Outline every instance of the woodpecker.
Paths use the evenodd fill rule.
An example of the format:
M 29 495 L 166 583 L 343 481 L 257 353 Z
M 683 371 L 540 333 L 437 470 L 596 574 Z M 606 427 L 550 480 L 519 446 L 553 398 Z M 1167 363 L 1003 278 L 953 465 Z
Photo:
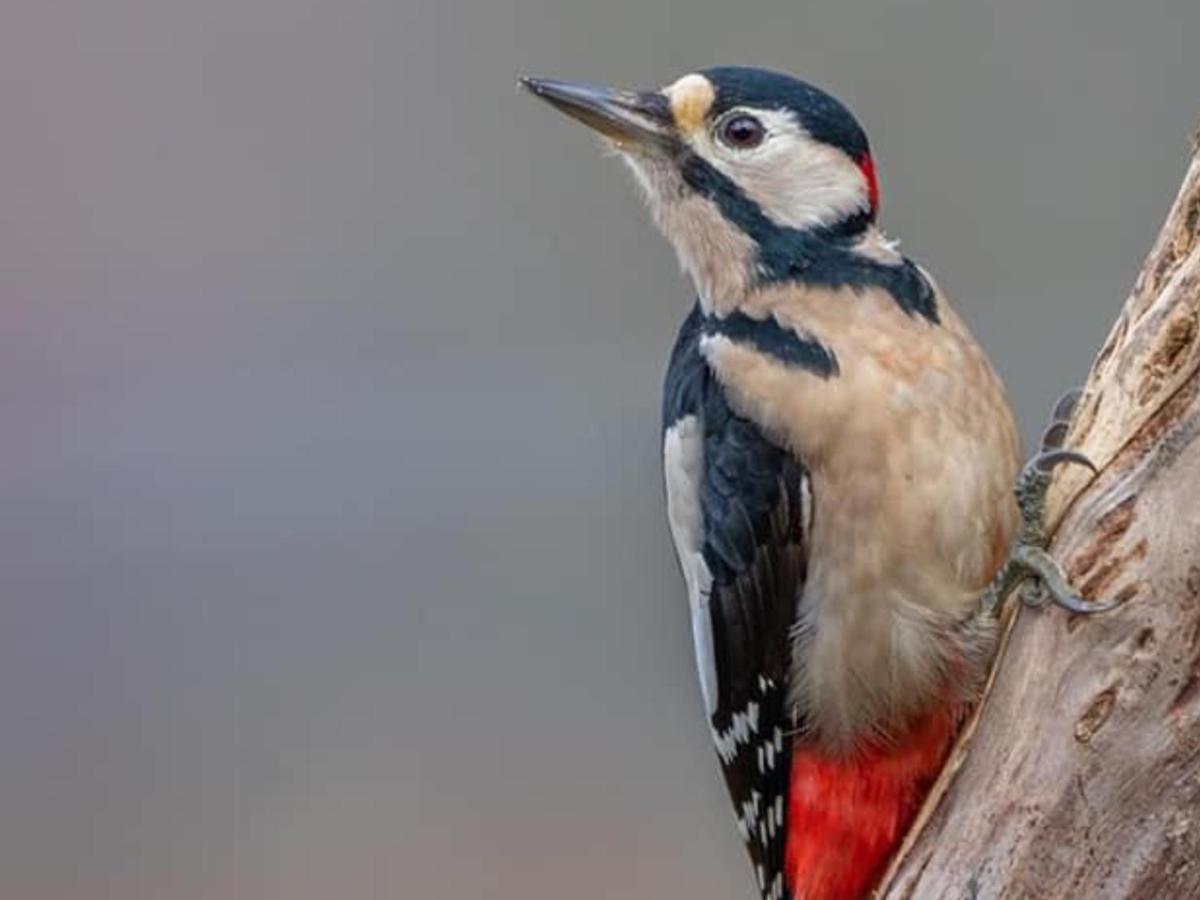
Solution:
M 663 456 L 669 524 L 687 590 L 700 687 L 723 774 L 763 900 L 856 900 L 877 882 L 949 752 L 959 726 L 976 699 L 992 655 L 998 599 L 1015 577 L 1038 574 L 1055 600 L 1079 612 L 1102 608 L 1075 598 L 1040 545 L 1040 501 L 1053 465 L 1087 460 L 1059 447 L 1063 426 L 1020 478 L 1021 450 L 1015 418 L 992 364 L 927 271 L 903 255 L 877 226 L 880 192 L 867 135 L 845 105 L 810 83 L 762 69 L 720 66 L 688 74 L 660 90 L 628 91 L 540 78 L 521 80 L 533 94 L 589 126 L 617 149 L 643 190 L 655 223 L 675 248 L 699 295 L 671 350 L 663 398 Z

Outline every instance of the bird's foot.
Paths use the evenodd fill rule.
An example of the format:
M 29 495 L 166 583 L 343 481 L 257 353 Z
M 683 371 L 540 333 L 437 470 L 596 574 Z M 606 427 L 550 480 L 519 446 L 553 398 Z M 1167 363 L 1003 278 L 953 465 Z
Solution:
M 1031 607 L 1039 607 L 1051 602 L 1075 613 L 1104 612 L 1118 605 L 1110 601 L 1087 602 L 1072 588 L 1058 563 L 1046 552 L 1045 500 L 1055 467 L 1064 464 L 1084 465 L 1096 473 L 1096 467 L 1085 454 L 1062 447 L 1080 392 L 1076 389 L 1062 396 L 1054 406 L 1050 424 L 1043 434 L 1040 451 L 1023 467 L 1015 488 L 1021 520 L 1020 537 L 1009 558 L 985 593 L 982 605 L 992 613 L 998 612 L 1001 603 L 1013 587 L 1020 585 L 1022 602 Z

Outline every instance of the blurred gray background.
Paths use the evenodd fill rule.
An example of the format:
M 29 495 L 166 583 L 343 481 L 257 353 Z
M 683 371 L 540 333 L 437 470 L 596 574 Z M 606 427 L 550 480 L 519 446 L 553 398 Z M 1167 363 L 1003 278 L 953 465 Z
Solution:
M 1200 5 L 1192 0 L 722 2 L 491 0 L 6 0 L 0 13 L 0 670 L 0 900 L 194 900 L 380 898 L 557 900 L 750 899 L 749 880 L 702 720 L 682 589 L 665 533 L 658 475 L 658 386 L 665 355 L 690 293 L 621 170 L 583 130 L 514 90 L 519 72 L 656 86 L 696 67 L 733 62 L 783 67 L 830 87 L 864 119 L 881 169 L 885 226 L 939 277 L 993 353 L 1031 437 L 1058 391 L 1081 381 L 1175 192 L 1198 117 Z

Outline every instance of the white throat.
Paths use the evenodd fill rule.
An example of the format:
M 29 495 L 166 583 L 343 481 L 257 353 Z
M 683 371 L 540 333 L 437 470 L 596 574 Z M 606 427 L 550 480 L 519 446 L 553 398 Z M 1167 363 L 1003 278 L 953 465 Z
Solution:
M 727 312 L 737 306 L 750 291 L 755 281 L 757 249 L 750 237 L 724 217 L 714 202 L 696 193 L 684 183 L 673 161 L 661 158 L 622 154 L 641 187 L 656 226 L 668 239 L 677 252 L 681 267 L 693 280 L 702 308 L 706 314 Z

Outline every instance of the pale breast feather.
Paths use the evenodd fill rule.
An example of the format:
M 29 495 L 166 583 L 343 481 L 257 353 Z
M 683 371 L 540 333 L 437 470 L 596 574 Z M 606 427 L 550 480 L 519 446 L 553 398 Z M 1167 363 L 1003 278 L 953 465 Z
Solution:
M 734 413 L 700 352 L 700 340 L 717 334 L 833 378 L 837 361 L 822 348 L 780 328 L 774 322 L 758 323 L 738 314 L 721 319 L 705 318 L 697 307 L 683 324 L 671 357 L 664 388 L 664 464 L 671 529 L 688 589 L 697 664 L 713 737 L 731 797 L 739 830 L 747 843 L 764 898 L 785 898 L 783 871 L 791 735 L 799 724 L 785 707 L 793 625 L 804 576 L 807 474 L 800 460 L 767 439 L 754 423 Z

